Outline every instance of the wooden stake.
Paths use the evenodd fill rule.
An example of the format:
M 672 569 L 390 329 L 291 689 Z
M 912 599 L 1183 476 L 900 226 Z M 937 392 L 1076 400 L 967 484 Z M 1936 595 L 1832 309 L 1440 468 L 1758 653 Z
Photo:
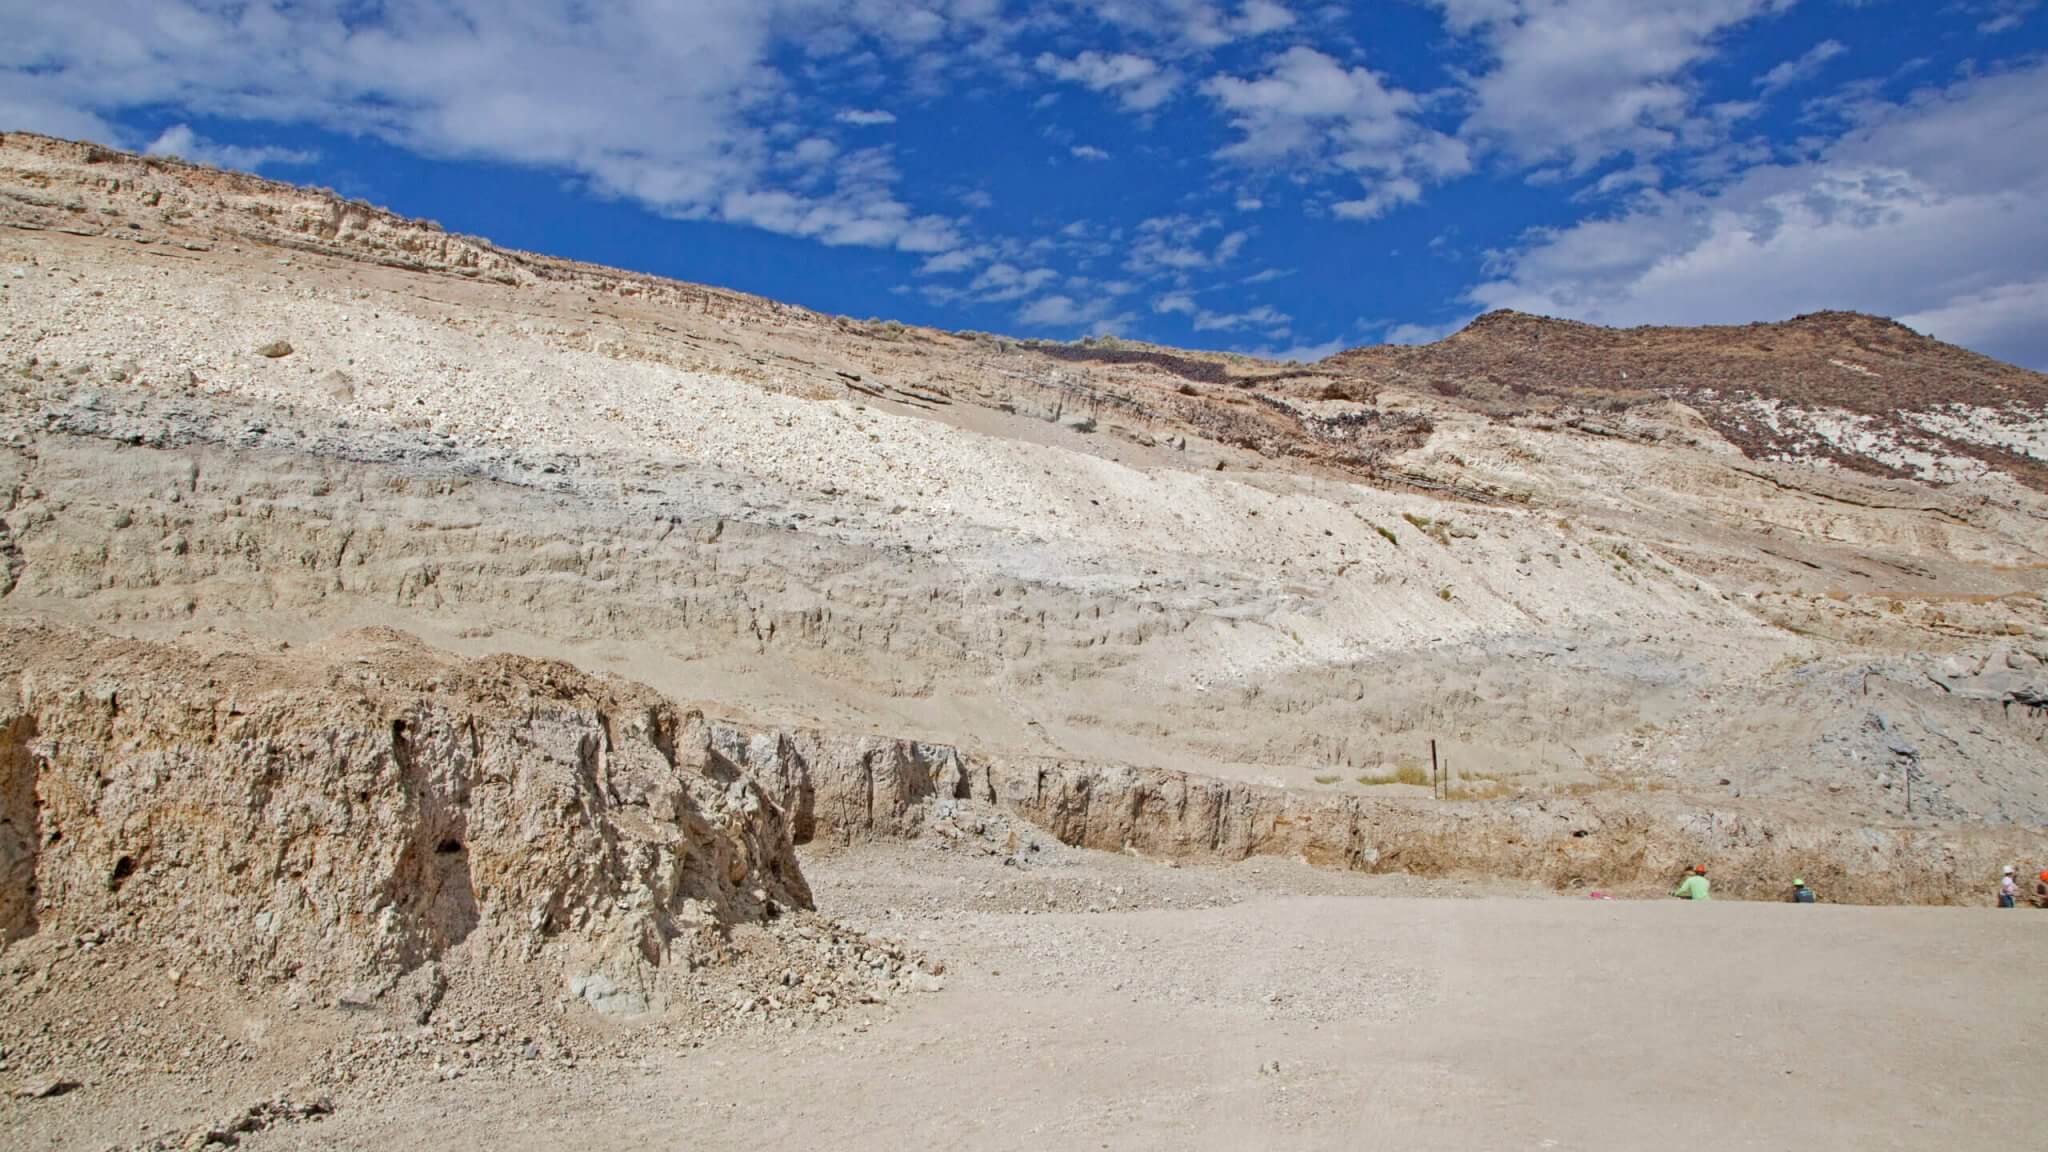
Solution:
M 1433 798 L 1442 799 L 1439 784 L 1440 778 L 1438 764 L 1437 742 L 1432 737 L 1430 744 L 1432 770 L 1431 774 Z

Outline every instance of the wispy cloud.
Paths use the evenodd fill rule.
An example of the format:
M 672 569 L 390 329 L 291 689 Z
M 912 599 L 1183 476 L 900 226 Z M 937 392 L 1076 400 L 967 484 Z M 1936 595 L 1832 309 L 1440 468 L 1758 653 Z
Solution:
M 1045 52 L 1037 57 L 1035 66 L 1039 72 L 1061 81 L 1080 84 L 1094 91 L 1114 94 L 1124 109 L 1135 112 L 1147 112 L 1157 108 L 1171 98 L 1183 82 L 1179 73 L 1148 58 L 1129 53 L 1105 53 L 1089 49 L 1070 59 Z
M 1986 35 L 1998 35 L 2012 30 L 2023 24 L 2029 15 L 2039 5 L 2039 0 L 1986 0 L 1973 6 L 1978 10 L 1986 12 L 1988 16 L 1978 24 L 1978 31 Z
M 1820 42 L 1797 58 L 1782 62 L 1755 79 L 1755 85 L 1763 96 L 1767 97 L 1817 74 L 1827 62 L 1847 52 L 1847 47 L 1835 39 L 1828 39 Z
M 168 128 L 144 148 L 145 154 L 173 157 L 220 168 L 254 172 L 268 166 L 301 166 L 315 163 L 320 157 L 316 151 L 262 146 L 250 147 L 221 144 L 200 136 L 186 124 L 177 124 Z
M 1080 301 L 1066 294 L 1054 294 L 1033 301 L 1017 313 L 1017 322 L 1031 328 L 1065 330 L 1085 329 L 1104 334 L 1118 334 L 1128 330 L 1137 321 L 1134 313 L 1117 310 L 1116 300 L 1108 297 Z
M 1136 237 L 1129 247 L 1124 265 L 1127 270 L 1140 275 L 1174 272 L 1183 273 L 1218 267 L 1234 259 L 1249 239 L 1249 232 L 1239 230 L 1224 233 L 1211 246 L 1206 237 L 1222 228 L 1221 221 L 1214 216 L 1200 217 L 1187 214 L 1147 218 L 1138 225 Z
M 1107 0 L 1084 7 L 1094 18 L 1122 30 L 1143 36 L 1177 52 L 1206 52 L 1237 41 L 1254 39 L 1286 30 L 1298 22 L 1293 10 L 1278 0 L 1244 0 L 1233 8 L 1213 0 Z
M 1198 311 L 1191 322 L 1196 331 L 1233 331 L 1249 328 L 1265 329 L 1275 337 L 1285 337 L 1291 325 L 1291 317 L 1267 305 L 1261 305 L 1236 313 L 1217 313 L 1205 310 Z
M 1021 299 L 1036 292 L 1059 275 L 1055 270 L 1048 268 L 1023 269 L 1008 263 L 995 263 L 982 270 L 968 286 L 967 290 L 978 302 L 991 303 L 1007 302 Z
M 1385 329 L 1380 335 L 1381 341 L 1388 344 L 1412 345 L 1434 343 L 1460 330 L 1470 322 L 1470 316 L 1450 322 L 1430 324 L 1408 322 L 1395 324 Z

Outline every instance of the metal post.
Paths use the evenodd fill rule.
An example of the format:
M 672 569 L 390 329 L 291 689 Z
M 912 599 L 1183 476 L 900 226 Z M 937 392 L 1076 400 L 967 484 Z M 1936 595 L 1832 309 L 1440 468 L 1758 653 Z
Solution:
M 1437 741 L 1432 737 L 1430 745 L 1432 769 L 1431 773 L 1432 789 L 1433 798 L 1442 799 L 1439 784 L 1440 778 L 1438 764 Z

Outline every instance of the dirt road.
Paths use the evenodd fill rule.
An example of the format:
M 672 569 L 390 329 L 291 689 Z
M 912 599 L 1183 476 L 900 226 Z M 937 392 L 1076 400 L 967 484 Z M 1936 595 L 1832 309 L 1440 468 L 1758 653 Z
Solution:
M 953 960 L 948 987 L 862 1026 L 723 1040 L 626 1063 L 425 1085 L 343 1105 L 333 1119 L 262 1134 L 252 1148 L 438 1147 L 648 1149 L 769 1147 L 1058 1149 L 1073 1148 L 1739 1149 L 2009 1149 L 2044 1146 L 2048 1122 L 2027 1100 L 2044 1056 L 2039 964 L 2048 951 L 2048 918 L 2021 911 L 1537 899 L 1434 899 L 1225 890 L 1245 877 L 1196 872 L 1142 910 L 1033 914 L 911 907 L 903 891 L 863 882 L 879 921 L 896 905 L 896 930 Z M 809 865 L 831 894 L 840 869 L 866 879 L 913 862 L 855 857 Z M 1115 891 L 1122 862 L 1102 862 L 1104 891 Z M 899 876 L 911 887 L 946 877 Z

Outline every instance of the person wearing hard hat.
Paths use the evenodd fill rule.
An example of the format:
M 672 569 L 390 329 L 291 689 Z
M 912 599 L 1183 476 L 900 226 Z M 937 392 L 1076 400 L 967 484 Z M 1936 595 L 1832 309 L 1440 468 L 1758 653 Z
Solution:
M 2048 870 L 2043 870 L 2039 875 L 2033 887 L 2033 903 L 2036 908 L 2048 909 Z
M 2007 865 L 2003 869 L 1996 905 L 2000 908 L 2016 908 L 2017 886 L 2014 866 Z
M 1706 876 L 1707 870 L 1704 865 L 1696 865 L 1672 893 L 1674 897 L 1688 900 L 1701 901 L 1710 901 L 1710 886 Z
M 1792 883 L 1792 891 L 1788 901 L 1795 903 L 1802 903 L 1809 904 L 1817 902 L 1816 894 L 1808 888 L 1802 878 L 1793 878 Z

